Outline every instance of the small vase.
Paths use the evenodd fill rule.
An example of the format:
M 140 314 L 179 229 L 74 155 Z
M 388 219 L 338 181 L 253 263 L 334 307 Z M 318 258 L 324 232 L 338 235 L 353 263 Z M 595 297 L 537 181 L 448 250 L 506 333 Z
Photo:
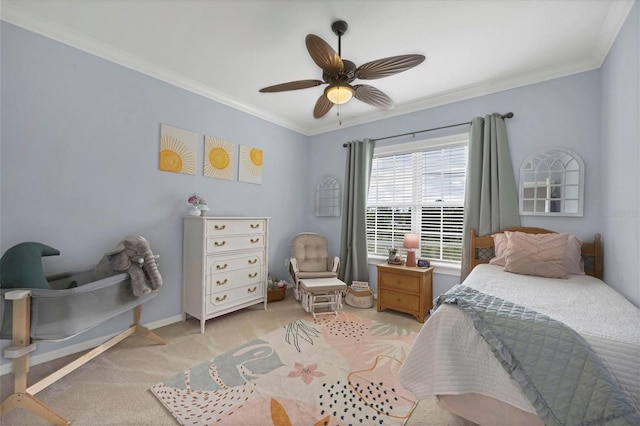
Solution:
M 201 212 L 201 216 L 206 216 L 208 211 L 210 210 L 206 204 L 200 204 L 202 205 L 198 205 L 197 207 L 200 211 Z
M 196 206 L 192 206 L 189 211 L 189 215 L 194 216 L 200 216 L 201 214 L 201 210 Z

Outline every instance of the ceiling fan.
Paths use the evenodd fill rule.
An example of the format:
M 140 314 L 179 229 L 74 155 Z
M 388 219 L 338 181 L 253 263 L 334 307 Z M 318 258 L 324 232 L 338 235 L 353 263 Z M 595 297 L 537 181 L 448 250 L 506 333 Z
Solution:
M 316 102 L 313 113 L 314 118 L 321 118 L 336 104 L 340 105 L 347 102 L 353 97 L 372 106 L 383 109 L 392 109 L 394 104 L 390 97 L 375 87 L 363 84 L 351 85 L 355 79 L 370 80 L 390 76 L 410 69 L 425 61 L 425 56 L 415 54 L 394 56 L 376 60 L 366 63 L 358 67 L 352 62 L 341 58 L 341 38 L 347 30 L 348 24 L 344 21 L 340 20 L 333 23 L 331 27 L 333 31 L 338 37 L 338 53 L 322 39 L 314 34 L 306 35 L 306 44 L 308 52 L 313 60 L 323 71 L 321 80 L 298 80 L 266 87 L 258 91 L 265 93 L 298 90 L 328 84 L 323 93 Z

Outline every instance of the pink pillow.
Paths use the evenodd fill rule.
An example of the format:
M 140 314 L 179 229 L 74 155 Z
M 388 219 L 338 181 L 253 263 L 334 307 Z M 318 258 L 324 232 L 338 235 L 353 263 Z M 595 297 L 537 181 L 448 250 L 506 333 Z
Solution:
M 504 267 L 506 261 L 505 257 L 507 248 L 507 236 L 503 233 L 497 233 L 492 235 L 494 243 L 494 251 L 495 257 L 489 261 L 490 264 Z
M 555 278 L 568 278 L 568 273 L 565 264 L 565 260 L 567 249 L 568 233 L 530 234 L 519 232 L 515 232 L 505 231 L 507 239 L 507 249 L 505 257 L 505 271 L 521 274 Z
M 584 268 L 584 261 L 582 257 L 581 250 L 583 242 L 579 237 L 573 235 L 569 235 L 565 260 L 565 266 L 569 274 L 581 275 L 585 275 Z M 497 233 L 492 235 L 494 242 L 494 251 L 495 257 L 490 260 L 489 263 L 495 265 L 504 267 L 506 263 L 507 237 L 504 233 Z
M 568 238 L 566 257 L 565 258 L 565 266 L 569 274 L 581 275 L 585 275 L 584 268 L 584 261 L 581 254 L 583 241 L 579 238 L 570 234 Z

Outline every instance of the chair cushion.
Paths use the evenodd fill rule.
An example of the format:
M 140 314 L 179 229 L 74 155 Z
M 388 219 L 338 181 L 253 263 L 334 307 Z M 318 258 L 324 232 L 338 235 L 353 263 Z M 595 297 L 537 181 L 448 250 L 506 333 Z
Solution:
M 296 275 L 300 279 L 304 279 L 325 278 L 336 278 L 337 276 L 338 275 L 334 272 L 330 271 L 325 271 L 321 272 L 300 272 Z
M 326 238 L 318 234 L 312 233 L 303 233 L 298 235 L 293 239 L 292 248 L 292 254 L 297 259 L 299 271 L 310 272 L 322 272 L 329 270 L 327 261 L 328 255 L 328 246 Z

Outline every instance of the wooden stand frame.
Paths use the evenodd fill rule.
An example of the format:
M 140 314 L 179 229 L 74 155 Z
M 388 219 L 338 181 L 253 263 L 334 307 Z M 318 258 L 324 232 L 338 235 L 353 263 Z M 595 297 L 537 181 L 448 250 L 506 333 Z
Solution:
M 56 425 L 69 425 L 70 421 L 36 398 L 34 395 L 96 357 L 131 335 L 139 334 L 160 344 L 167 344 L 168 342 L 140 324 L 141 305 L 136 306 L 133 311 L 134 322 L 131 327 L 34 384 L 27 387 L 27 380 L 29 369 L 29 353 L 36 349 L 36 343 L 30 343 L 30 290 L 17 290 L 6 293 L 5 300 L 13 300 L 12 345 L 5 350 L 4 357 L 13 359 L 14 393 L 0 404 L 0 416 L 16 408 L 22 408 Z

